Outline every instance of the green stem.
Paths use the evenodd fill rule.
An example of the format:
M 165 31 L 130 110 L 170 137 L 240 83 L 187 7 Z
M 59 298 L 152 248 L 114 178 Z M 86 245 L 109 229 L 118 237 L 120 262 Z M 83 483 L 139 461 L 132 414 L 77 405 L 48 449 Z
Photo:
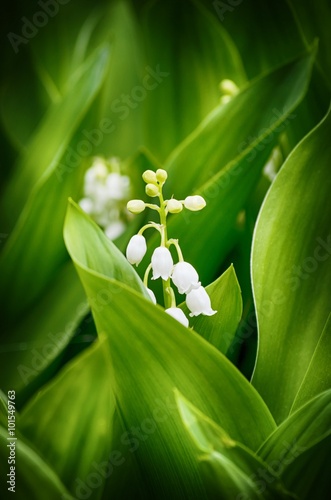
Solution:
M 147 268 L 145 272 L 143 281 L 144 285 L 148 288 L 148 279 L 150 271 L 152 267 L 152 264 L 150 263 Z
M 161 246 L 167 247 L 168 242 L 167 229 L 167 224 L 166 220 L 167 216 L 165 206 L 162 190 L 162 186 L 160 186 L 159 201 L 160 199 L 160 208 L 159 215 L 160 213 L 161 233 Z M 169 277 L 166 281 L 162 280 L 163 292 L 164 301 L 164 305 L 166 309 L 171 307 L 172 299 L 171 295 L 168 291 L 169 287 L 171 290 L 171 282 Z
M 182 252 L 178 242 L 178 239 L 172 239 L 168 240 L 168 246 L 174 245 L 176 249 L 179 261 L 179 262 L 183 262 L 184 260 Z
M 159 224 L 157 224 L 153 222 L 152 222 L 145 225 L 139 230 L 137 234 L 142 235 L 145 230 L 149 228 L 153 228 L 160 232 L 162 238 L 162 229 Z

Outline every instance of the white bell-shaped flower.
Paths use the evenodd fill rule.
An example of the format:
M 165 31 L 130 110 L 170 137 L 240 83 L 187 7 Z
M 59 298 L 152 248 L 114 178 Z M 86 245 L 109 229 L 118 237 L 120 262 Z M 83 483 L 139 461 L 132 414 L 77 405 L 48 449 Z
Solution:
M 176 285 L 180 294 L 189 293 L 193 289 L 197 289 L 202 284 L 199 281 L 199 277 L 197 272 L 193 266 L 189 263 L 185 262 L 178 262 L 174 267 L 172 278 L 173 283 Z
M 130 240 L 126 250 L 126 254 L 127 260 L 133 265 L 134 263 L 137 267 L 139 263 L 140 263 L 144 256 L 147 250 L 147 246 L 146 241 L 144 236 L 138 234 L 133 236 Z
M 191 311 L 190 316 L 197 316 L 201 314 L 208 316 L 214 315 L 217 311 L 214 311 L 211 306 L 211 301 L 209 296 L 204 287 L 200 286 L 199 288 L 191 290 L 186 297 L 186 304 L 190 311 Z
M 173 260 L 170 252 L 168 248 L 164 247 L 158 247 L 154 250 L 151 261 L 152 263 L 153 275 L 152 279 L 154 280 L 160 277 L 166 281 L 171 275 L 173 268 Z
M 157 303 L 156 298 L 154 293 L 150 288 L 146 287 L 146 289 L 150 297 L 152 302 L 155 304 Z
M 187 317 L 185 315 L 183 311 L 179 308 L 175 307 L 172 307 L 165 310 L 165 312 L 171 316 L 186 327 L 190 326 L 189 325 L 189 321 Z

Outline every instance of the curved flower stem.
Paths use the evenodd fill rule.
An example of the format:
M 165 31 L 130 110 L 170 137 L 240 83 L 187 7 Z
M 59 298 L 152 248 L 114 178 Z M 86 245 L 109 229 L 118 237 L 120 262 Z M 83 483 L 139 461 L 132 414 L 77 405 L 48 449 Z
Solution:
M 148 288 L 148 279 L 150 271 L 152 268 L 152 264 L 150 263 L 147 268 L 144 275 L 143 281 L 144 285 Z
M 155 204 L 145 203 L 145 206 L 160 213 L 160 208 L 159 206 Z
M 178 242 L 178 239 L 169 239 L 167 245 L 169 247 L 172 245 L 174 245 L 176 249 L 179 261 L 179 262 L 183 262 L 184 260 L 182 252 Z
M 151 222 L 145 225 L 139 230 L 137 234 L 142 235 L 145 230 L 149 228 L 153 228 L 160 232 L 162 238 L 162 229 L 160 225 L 153 222 Z
M 169 307 L 174 308 L 176 307 L 176 300 L 174 291 L 170 285 L 166 290 L 168 295 L 170 299 L 170 303 Z

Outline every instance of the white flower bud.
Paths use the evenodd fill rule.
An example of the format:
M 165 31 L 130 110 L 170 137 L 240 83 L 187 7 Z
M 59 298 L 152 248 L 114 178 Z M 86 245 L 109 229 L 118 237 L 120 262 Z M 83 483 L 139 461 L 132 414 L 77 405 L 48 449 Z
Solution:
M 167 208 L 169 213 L 178 213 L 182 211 L 183 207 L 182 203 L 179 201 L 175 199 L 169 199 L 167 203 Z
M 170 276 L 172 272 L 173 268 L 173 260 L 170 252 L 168 248 L 164 247 L 157 247 L 154 251 L 151 259 L 152 263 L 153 275 L 152 279 L 154 280 L 160 277 L 166 281 Z
M 145 203 L 141 200 L 131 200 L 127 203 L 127 207 L 128 211 L 134 214 L 138 214 L 145 210 Z
M 159 187 L 153 184 L 150 183 L 146 185 L 145 190 L 146 194 L 151 197 L 156 197 L 159 193 Z
M 165 310 L 165 312 L 171 316 L 186 327 L 190 326 L 189 325 L 189 321 L 187 317 L 186 317 L 184 313 L 180 308 L 172 307 Z
M 152 302 L 155 304 L 157 303 L 156 298 L 154 292 L 150 289 L 146 287 L 146 289 L 150 297 Z
M 201 314 L 208 316 L 214 315 L 217 311 L 212 310 L 210 298 L 204 287 L 200 286 L 199 288 L 191 290 L 186 297 L 186 306 L 191 310 L 190 316 L 197 316 Z
M 189 196 L 185 198 L 184 203 L 185 208 L 186 208 L 192 211 L 198 211 L 202 209 L 206 206 L 206 203 L 203 197 L 199 195 L 194 195 L 196 196 Z
M 147 250 L 147 246 L 146 241 L 143 235 L 138 234 L 133 236 L 130 240 L 126 250 L 126 254 L 127 260 L 133 265 L 134 263 L 137 267 L 139 263 L 140 263 L 144 256 Z
M 174 267 L 172 278 L 173 283 L 176 285 L 180 294 L 189 293 L 193 289 L 197 289 L 201 284 L 199 281 L 199 277 L 197 272 L 194 267 L 190 264 L 186 262 L 178 262 Z
M 156 177 L 158 182 L 163 183 L 167 180 L 168 175 L 166 171 L 162 169 L 158 169 L 156 172 Z
M 147 183 L 157 184 L 157 180 L 156 173 L 151 170 L 146 170 L 142 175 L 143 180 Z

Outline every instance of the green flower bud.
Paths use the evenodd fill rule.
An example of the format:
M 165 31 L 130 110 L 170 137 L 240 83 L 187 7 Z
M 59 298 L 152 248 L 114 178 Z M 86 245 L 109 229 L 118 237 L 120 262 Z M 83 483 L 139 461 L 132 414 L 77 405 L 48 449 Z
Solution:
M 151 197 L 155 197 L 159 195 L 159 187 L 153 184 L 149 183 L 148 183 L 145 188 L 145 191 L 147 195 Z
M 162 169 L 158 169 L 156 172 L 156 177 L 158 182 L 163 183 L 167 180 L 168 175 L 166 171 Z
M 231 80 L 229 79 L 225 79 L 220 82 L 220 89 L 222 93 L 227 95 L 232 96 L 236 95 L 239 91 L 239 89 L 235 83 Z
M 145 203 L 141 200 L 131 200 L 127 203 L 127 207 L 128 211 L 134 214 L 138 214 L 145 210 Z
M 183 207 L 182 203 L 179 201 L 175 199 L 170 199 L 167 203 L 167 208 L 169 213 L 178 213 L 182 211 Z
M 142 175 L 143 180 L 147 183 L 157 184 L 157 178 L 156 173 L 151 170 L 146 170 Z

